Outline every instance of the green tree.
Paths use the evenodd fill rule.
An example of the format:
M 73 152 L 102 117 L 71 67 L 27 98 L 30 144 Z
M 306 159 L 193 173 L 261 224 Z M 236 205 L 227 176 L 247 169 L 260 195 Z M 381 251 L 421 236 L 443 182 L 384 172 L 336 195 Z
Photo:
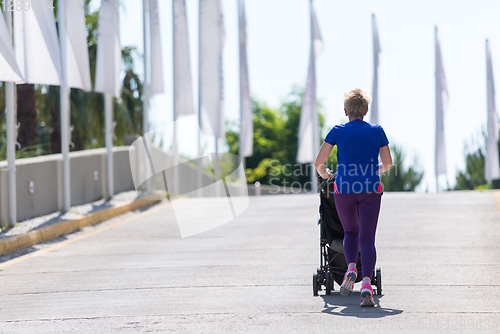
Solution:
M 252 156 L 246 158 L 246 174 L 248 183 L 258 181 L 264 184 L 269 184 L 281 186 L 298 186 L 310 188 L 310 178 L 311 169 L 309 164 L 302 164 L 296 163 L 296 158 L 298 143 L 298 131 L 303 91 L 295 87 L 279 109 L 271 109 L 266 104 L 253 100 L 254 141 L 254 151 Z M 234 124 L 230 124 L 226 137 L 230 153 L 238 154 L 239 144 L 239 134 Z M 328 161 L 336 166 L 335 150 Z M 324 118 L 320 113 L 320 128 L 324 127 Z M 321 104 L 318 109 L 321 110 Z
M 478 149 L 477 151 L 466 154 L 465 161 L 466 159 L 466 166 L 464 171 L 459 171 L 456 176 L 456 183 L 455 190 L 471 190 L 477 187 L 487 184 L 485 177 L 485 157 L 484 153 L 482 149 Z
M 143 85 L 141 80 L 135 71 L 135 67 L 134 58 L 137 54 L 137 49 L 134 47 L 125 47 L 122 51 L 122 58 L 124 66 L 125 74 L 122 87 L 121 96 L 121 102 L 118 109 L 115 105 L 115 118 L 117 122 L 116 135 L 122 139 L 124 134 L 142 134 L 142 117 L 143 105 L 142 101 L 143 91 Z
M 424 174 L 418 162 L 418 157 L 414 155 L 413 163 L 407 168 L 405 164 L 405 154 L 402 148 L 397 145 L 391 145 L 391 153 L 393 164 L 392 169 L 384 173 L 380 176 L 384 191 L 415 191 L 415 189 L 420 183 Z
M 486 153 L 482 145 L 477 143 L 486 142 L 486 135 L 484 132 L 480 135 L 480 139 L 472 141 L 472 145 L 465 144 L 465 170 L 457 172 L 455 190 L 471 190 L 480 187 L 488 187 L 485 175 L 485 155 Z M 470 150 L 470 146 L 475 147 Z

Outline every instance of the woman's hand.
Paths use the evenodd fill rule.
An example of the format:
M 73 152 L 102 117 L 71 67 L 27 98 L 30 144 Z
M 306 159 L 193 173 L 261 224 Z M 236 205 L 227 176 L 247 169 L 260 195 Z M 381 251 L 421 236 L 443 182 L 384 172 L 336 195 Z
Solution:
M 326 173 L 320 176 L 324 179 L 328 179 L 332 177 L 333 175 L 332 171 L 328 168 L 326 168 Z

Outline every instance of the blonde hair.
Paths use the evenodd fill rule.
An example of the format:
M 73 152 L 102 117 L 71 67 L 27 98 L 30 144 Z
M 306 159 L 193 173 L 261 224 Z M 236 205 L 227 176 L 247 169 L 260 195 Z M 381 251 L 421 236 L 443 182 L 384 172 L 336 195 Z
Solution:
M 344 94 L 344 107 L 348 115 L 355 118 L 360 116 L 364 116 L 364 115 L 368 109 L 368 105 L 372 100 L 371 96 L 364 92 L 360 88 L 356 88 Z

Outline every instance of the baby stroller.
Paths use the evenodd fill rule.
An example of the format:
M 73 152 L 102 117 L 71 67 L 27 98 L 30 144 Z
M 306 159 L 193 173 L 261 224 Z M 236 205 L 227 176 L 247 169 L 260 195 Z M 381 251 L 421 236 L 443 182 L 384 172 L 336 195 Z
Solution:
M 344 233 L 342 225 L 336 209 L 334 198 L 334 185 L 335 175 L 327 180 L 320 179 L 319 185 L 320 195 L 320 204 L 319 211 L 320 217 L 317 224 L 320 225 L 320 266 L 317 271 L 313 276 L 313 295 L 317 296 L 319 291 L 324 285 L 326 295 L 330 295 L 334 288 L 334 282 L 341 286 L 347 267 L 343 249 L 343 241 Z M 381 280 L 381 268 L 376 268 L 373 274 L 371 284 L 375 286 L 377 295 L 382 295 Z M 357 282 L 361 281 L 363 277 L 360 258 L 360 253 L 358 253 L 357 266 L 358 275 L 356 281 Z

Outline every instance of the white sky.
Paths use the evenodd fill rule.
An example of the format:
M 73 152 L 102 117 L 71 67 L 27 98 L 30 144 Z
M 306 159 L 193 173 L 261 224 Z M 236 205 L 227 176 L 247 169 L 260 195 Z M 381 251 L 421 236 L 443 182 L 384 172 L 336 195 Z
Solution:
M 342 97 L 344 92 L 356 87 L 372 92 L 372 66 L 371 13 L 376 14 L 382 51 L 379 70 L 379 98 L 380 120 L 392 144 L 401 144 L 408 154 L 416 153 L 426 174 L 420 191 L 435 190 L 434 163 L 435 90 L 434 85 L 434 25 L 438 26 L 450 99 L 445 125 L 449 185 L 455 185 L 456 170 L 464 168 L 464 143 L 471 142 L 486 125 L 486 87 L 485 38 L 490 41 L 496 83 L 500 82 L 497 69 L 500 65 L 500 0 L 407 0 L 349 1 L 315 0 L 315 7 L 324 43 L 324 50 L 317 62 L 317 94 L 324 107 L 328 127 L 346 121 L 343 111 Z M 273 107 L 278 107 L 294 85 L 304 86 L 307 72 L 310 38 L 308 0 L 246 0 L 249 70 L 251 95 Z M 224 57 L 225 111 L 227 120 L 239 120 L 239 99 L 237 13 L 237 0 L 222 0 L 226 38 Z M 172 39 L 171 0 L 159 0 L 166 93 L 156 96 L 152 102 L 151 118 L 152 128 L 162 125 L 172 118 Z M 120 18 L 121 40 L 124 46 L 136 45 L 142 54 L 142 0 L 121 0 L 123 6 Z M 198 0 L 186 0 L 187 6 L 195 103 L 197 105 L 197 76 Z M 195 118 L 188 118 L 183 121 L 186 125 L 185 137 L 194 134 Z M 179 150 L 190 151 L 191 141 L 181 137 L 184 146 Z M 93 2 L 98 7 L 99 0 Z

